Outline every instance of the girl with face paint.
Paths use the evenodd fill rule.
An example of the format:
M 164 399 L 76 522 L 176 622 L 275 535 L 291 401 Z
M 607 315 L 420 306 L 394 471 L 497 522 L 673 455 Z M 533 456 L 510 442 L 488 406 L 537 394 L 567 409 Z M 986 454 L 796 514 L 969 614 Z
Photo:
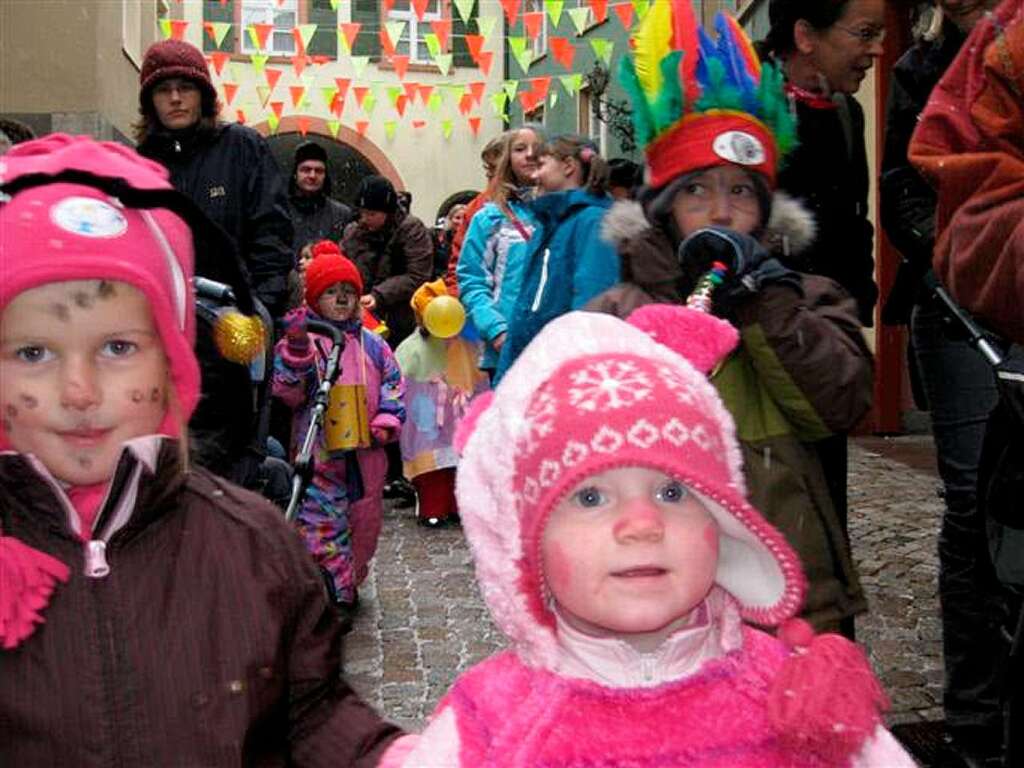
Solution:
M 398 734 L 355 698 L 339 677 L 341 630 L 319 573 L 276 507 L 189 462 L 186 426 L 200 396 L 200 371 L 194 352 L 193 233 L 185 221 L 164 169 L 121 145 L 56 134 L 20 145 L 3 157 L 0 196 L 0 653 L 0 764 L 104 766 L 115 764 L 287 764 L 296 754 L 330 753 L 331 764 L 376 761 Z M 121 198 L 111 195 L 110 179 L 117 179 Z M 302 689 L 303 707 L 295 707 L 295 690 Z

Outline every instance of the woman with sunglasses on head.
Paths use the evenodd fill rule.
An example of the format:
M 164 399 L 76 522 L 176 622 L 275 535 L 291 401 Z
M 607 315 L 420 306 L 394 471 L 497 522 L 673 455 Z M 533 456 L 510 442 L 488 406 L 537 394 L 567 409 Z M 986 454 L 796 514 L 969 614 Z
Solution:
M 865 123 L 862 109 L 853 97 L 881 52 L 885 32 L 884 0 L 769 0 L 770 32 L 758 47 L 762 58 L 774 60 L 784 72 L 786 93 L 798 124 L 797 146 L 778 173 L 778 188 L 803 201 L 817 219 L 817 237 L 801 257 L 800 271 L 823 275 L 835 281 L 856 300 L 859 319 L 864 326 L 871 327 L 878 290 L 874 279 L 873 230 L 868 214 L 869 173 L 865 142 Z M 847 435 L 838 434 L 818 445 L 834 504 L 845 531 L 847 514 Z M 852 623 L 843 630 L 852 637 Z

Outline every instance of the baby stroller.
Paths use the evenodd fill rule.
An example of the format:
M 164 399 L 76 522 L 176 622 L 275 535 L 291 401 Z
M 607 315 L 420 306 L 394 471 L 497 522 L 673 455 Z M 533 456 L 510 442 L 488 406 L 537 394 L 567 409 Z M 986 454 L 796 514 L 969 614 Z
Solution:
M 1003 700 L 1004 722 L 1004 766 L 1024 765 L 1024 619 L 1024 473 L 1024 347 L 1012 344 L 1004 352 L 949 295 L 932 272 L 925 276 L 925 283 L 942 307 L 947 319 L 986 360 L 995 371 L 999 400 L 988 420 L 979 464 L 978 489 L 978 511 L 985 523 L 989 552 L 996 577 L 1004 588 L 1007 609 L 1004 630 L 1009 648 Z

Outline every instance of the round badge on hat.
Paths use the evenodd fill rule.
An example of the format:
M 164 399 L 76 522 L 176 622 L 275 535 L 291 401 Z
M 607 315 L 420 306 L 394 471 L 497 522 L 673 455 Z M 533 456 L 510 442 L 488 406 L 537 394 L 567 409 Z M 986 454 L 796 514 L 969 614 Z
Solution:
M 753 135 L 742 131 L 726 131 L 716 137 L 713 143 L 713 151 L 720 157 L 730 162 L 748 166 L 758 166 L 766 161 L 766 151 L 760 140 Z
M 128 228 L 128 222 L 122 213 L 112 205 L 102 200 L 88 197 L 72 196 L 62 200 L 51 208 L 51 219 L 61 229 L 80 236 L 96 238 L 111 238 L 121 236 Z

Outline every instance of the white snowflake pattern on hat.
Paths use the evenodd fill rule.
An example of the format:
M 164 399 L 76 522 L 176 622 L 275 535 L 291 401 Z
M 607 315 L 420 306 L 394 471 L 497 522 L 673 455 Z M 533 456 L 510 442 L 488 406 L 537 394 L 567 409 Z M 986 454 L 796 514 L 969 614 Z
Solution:
M 647 399 L 652 392 L 652 383 L 646 374 L 630 361 L 620 360 L 594 362 L 571 375 L 571 385 L 568 391 L 570 404 L 581 410 L 593 412 L 631 407 Z

